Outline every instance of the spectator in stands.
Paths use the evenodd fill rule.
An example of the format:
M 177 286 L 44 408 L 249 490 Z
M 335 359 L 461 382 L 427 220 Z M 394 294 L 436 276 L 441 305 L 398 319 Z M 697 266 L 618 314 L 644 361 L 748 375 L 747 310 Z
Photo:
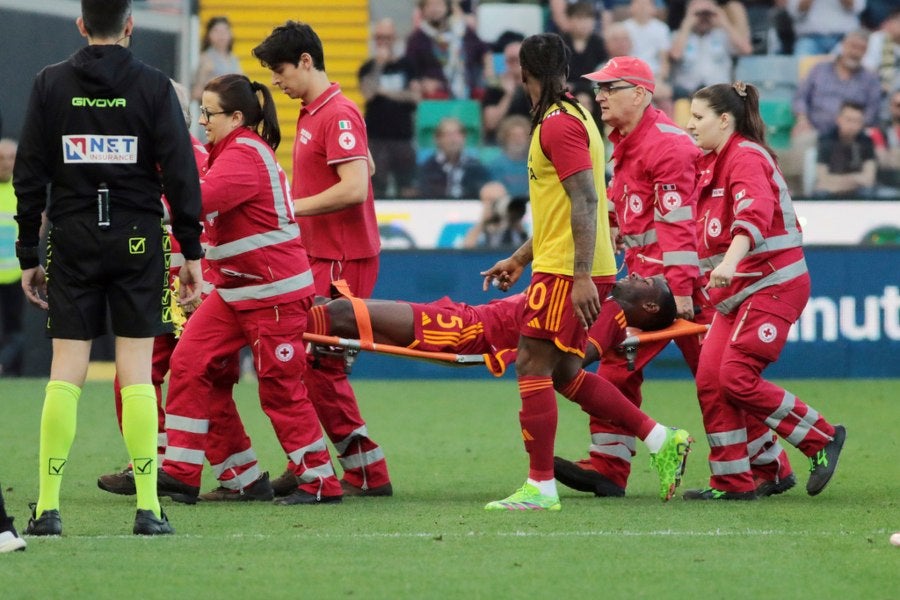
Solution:
M 876 174 L 876 158 L 872 139 L 864 132 L 864 107 L 850 102 L 845 102 L 841 105 L 836 121 L 836 127 L 830 132 L 819 139 L 818 146 L 814 195 L 818 197 L 853 196 L 872 196 Z
M 613 58 L 620 56 L 627 56 L 632 55 L 634 44 L 628 30 L 622 22 L 613 22 L 605 31 L 603 35 L 608 57 Z
M 862 25 L 868 29 L 873 31 L 879 29 L 883 23 L 897 6 L 897 0 L 867 0 L 865 10 L 861 13 L 860 18 Z
M 521 38 L 512 36 L 502 49 L 505 67 L 496 84 L 488 88 L 482 101 L 482 125 L 485 142 L 489 144 L 496 142 L 497 128 L 503 119 L 512 115 L 518 115 L 530 118 L 530 111 L 531 105 L 522 86 L 522 73 L 519 58 L 519 50 L 521 46 Z
M 445 117 L 439 122 L 435 132 L 435 152 L 420 166 L 418 176 L 418 195 L 423 198 L 477 198 L 481 188 L 489 179 L 488 171 L 478 159 L 465 153 L 466 133 L 462 122 L 454 117 Z
M 687 14 L 673 38 L 670 54 L 674 64 L 672 79 L 675 98 L 687 98 L 700 88 L 710 85 L 731 81 L 734 60 L 737 56 L 749 54 L 752 50 L 748 31 L 743 31 L 735 27 L 723 9 L 711 0 L 691 0 L 688 6 Z
M 493 64 L 489 46 L 480 39 L 473 28 L 468 26 L 460 14 L 453 14 L 450 0 L 417 0 L 421 14 L 421 23 L 410 35 L 407 41 L 406 55 L 412 64 L 417 78 L 421 80 L 423 97 L 431 99 L 459 99 L 472 98 L 479 99 L 484 95 L 485 79 L 490 79 L 493 73 Z
M 630 9 L 630 17 L 622 22 L 629 34 L 632 40 L 640 40 L 639 44 L 634 44 L 634 51 L 632 55 L 641 59 L 649 65 L 653 72 L 657 82 L 667 80 L 669 76 L 669 51 L 671 47 L 671 33 L 667 25 L 657 17 L 657 8 L 654 0 L 631 0 Z
M 603 63 L 607 60 L 607 53 L 603 39 L 596 29 L 598 18 L 595 6 L 587 0 L 583 0 L 566 5 L 566 12 L 569 22 L 569 30 L 562 34 L 562 38 L 569 47 L 571 51 L 569 62 L 568 82 L 578 81 L 582 75 L 593 72 Z
M 867 52 L 862 60 L 862 65 L 879 76 L 883 90 L 886 94 L 900 85 L 900 7 L 896 7 L 882 23 L 880 29 L 869 36 Z M 886 109 L 883 114 L 890 114 Z
M 861 61 L 866 52 L 868 33 L 864 30 L 857 30 L 847 34 L 842 42 L 839 54 L 832 60 L 822 62 L 814 66 L 800 83 L 794 97 L 792 106 L 795 117 L 795 125 L 791 136 L 795 139 L 813 130 L 822 136 L 834 127 L 841 105 L 847 101 L 863 106 L 866 126 L 873 126 L 877 124 L 881 93 L 880 83 L 877 76 L 863 67 Z
M 358 74 L 361 92 L 365 100 L 365 118 L 369 142 L 369 148 L 377 169 L 372 177 L 373 190 L 376 198 L 395 197 L 409 197 L 414 195 L 416 152 L 413 144 L 414 134 L 414 117 L 417 103 L 421 97 L 421 86 L 407 57 L 395 55 L 396 29 L 392 19 L 384 18 L 373 26 L 374 56 L 362 65 Z
M 727 17 L 729 22 L 741 36 L 749 40 L 751 35 L 748 14 L 745 5 L 749 0 L 715 0 L 716 4 L 721 7 Z M 667 9 L 666 16 L 666 22 L 672 32 L 677 32 L 683 23 L 684 18 L 687 13 L 690 0 L 666 0 Z M 779 3 L 785 0 L 774 0 Z
M 550 21 L 548 25 L 548 31 L 562 34 L 570 32 L 572 25 L 568 10 L 569 5 L 583 0 L 549 0 L 547 2 L 550 14 Z M 602 16 L 595 22 L 596 34 L 606 30 L 606 26 L 613 22 L 612 15 L 606 11 L 608 0 L 588 0 L 593 5 L 595 14 Z
M 530 237 L 523 224 L 528 196 L 511 197 L 508 191 L 501 183 L 494 181 L 484 185 L 479 194 L 482 205 L 482 214 L 479 220 L 467 233 L 462 245 L 465 248 L 518 248 Z
M 876 179 L 878 186 L 888 192 L 900 192 L 900 86 L 889 95 L 888 106 L 890 117 L 889 121 L 880 128 L 874 128 L 869 132 L 873 140 L 878 166 Z
M 794 27 L 797 37 L 794 48 L 795 55 L 800 56 L 823 54 L 829 54 L 849 32 L 859 29 L 860 25 L 859 16 L 865 7 L 866 0 L 787 0 L 787 8 L 794 21 Z
M 502 151 L 500 155 L 489 163 L 487 167 L 491 180 L 501 183 L 511 196 L 528 196 L 528 181 L 527 158 L 531 135 L 531 123 L 527 117 L 520 115 L 512 115 L 504 118 L 498 129 L 497 138 Z
M 207 21 L 199 59 L 198 67 L 195 73 L 192 90 L 192 100 L 199 101 L 206 83 L 212 79 L 219 76 L 233 73 L 242 74 L 243 70 L 237 57 L 233 52 L 234 39 L 231 24 L 228 18 L 224 16 L 214 16 Z

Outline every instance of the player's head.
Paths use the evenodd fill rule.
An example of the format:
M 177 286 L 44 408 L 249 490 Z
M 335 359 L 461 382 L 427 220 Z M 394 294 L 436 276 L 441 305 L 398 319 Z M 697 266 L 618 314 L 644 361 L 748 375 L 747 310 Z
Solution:
M 298 66 L 304 54 L 308 55 L 314 68 L 319 71 L 325 71 L 324 52 L 322 42 L 314 30 L 307 24 L 289 20 L 284 25 L 276 27 L 268 37 L 252 50 L 252 54 L 266 67 L 273 70 L 286 63 Z
M 628 325 L 647 331 L 662 329 L 671 325 L 677 313 L 674 297 L 664 277 L 660 275 L 647 278 L 632 274 L 616 282 L 611 295 L 623 309 Z
M 566 85 L 568 76 L 571 51 L 562 38 L 556 33 L 544 33 L 529 36 L 523 40 L 519 53 L 523 84 L 527 95 L 532 100 L 532 130 L 542 121 L 545 113 L 554 103 L 559 103 L 564 112 L 568 112 L 563 103 L 571 104 L 584 116 L 584 112 L 575 100 L 568 95 Z
M 131 0 L 81 0 L 81 21 L 86 32 L 91 38 L 107 39 L 120 37 L 124 32 L 131 16 L 132 6 Z

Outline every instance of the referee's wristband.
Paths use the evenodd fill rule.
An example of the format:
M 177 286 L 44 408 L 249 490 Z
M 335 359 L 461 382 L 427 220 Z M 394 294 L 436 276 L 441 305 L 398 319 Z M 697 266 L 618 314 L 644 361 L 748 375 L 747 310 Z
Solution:
M 30 269 L 36 267 L 40 264 L 39 255 L 39 248 L 36 246 L 22 246 L 17 240 L 15 247 L 16 256 L 19 260 L 20 268 L 24 270 Z

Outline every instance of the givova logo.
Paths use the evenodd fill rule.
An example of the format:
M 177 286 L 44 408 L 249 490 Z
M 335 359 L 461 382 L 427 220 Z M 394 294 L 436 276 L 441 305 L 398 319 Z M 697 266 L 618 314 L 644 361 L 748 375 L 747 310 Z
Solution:
M 109 163 L 132 164 L 137 163 L 137 154 L 138 140 L 137 136 L 83 135 L 67 135 L 62 137 L 64 159 L 64 163 Z
M 100 98 L 76 97 L 72 97 L 72 106 L 79 107 L 87 107 L 110 108 L 117 107 L 122 108 L 126 107 L 126 98 Z
M 813 342 L 820 341 L 831 342 L 840 340 L 876 342 L 883 340 L 900 341 L 900 289 L 896 286 L 886 286 L 881 296 L 872 295 L 859 299 L 853 296 L 842 296 L 836 299 L 828 297 L 815 297 L 811 298 L 797 323 L 792 326 L 789 336 L 789 341 Z

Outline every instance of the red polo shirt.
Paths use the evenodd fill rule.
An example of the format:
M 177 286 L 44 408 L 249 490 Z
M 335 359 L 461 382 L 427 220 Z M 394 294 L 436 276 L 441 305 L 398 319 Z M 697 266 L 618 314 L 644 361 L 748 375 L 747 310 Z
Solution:
M 326 190 L 340 181 L 336 167 L 341 163 L 354 160 L 368 160 L 366 127 L 362 116 L 356 105 L 342 94 L 338 84 L 334 83 L 314 100 L 301 108 L 297 124 L 297 133 L 293 151 L 292 195 L 295 200 L 311 196 Z M 380 241 L 375 213 L 372 187 L 369 181 L 367 200 L 363 203 L 334 212 L 311 216 L 298 217 L 303 241 L 309 256 L 329 260 L 352 260 L 377 256 L 380 249 Z

